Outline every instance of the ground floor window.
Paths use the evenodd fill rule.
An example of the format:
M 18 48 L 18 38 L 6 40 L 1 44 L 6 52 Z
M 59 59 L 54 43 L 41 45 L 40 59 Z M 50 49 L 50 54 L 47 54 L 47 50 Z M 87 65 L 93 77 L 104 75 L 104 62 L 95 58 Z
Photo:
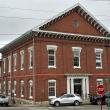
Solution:
M 14 79 L 13 84 L 13 95 L 16 96 L 16 81 Z
M 8 95 L 11 95 L 11 81 L 8 81 Z
M 22 79 L 20 82 L 20 96 L 23 97 L 24 97 L 24 81 Z
M 48 97 L 51 98 L 56 97 L 56 80 L 48 80 Z
M 31 80 L 29 80 L 29 98 L 33 98 L 33 81 Z

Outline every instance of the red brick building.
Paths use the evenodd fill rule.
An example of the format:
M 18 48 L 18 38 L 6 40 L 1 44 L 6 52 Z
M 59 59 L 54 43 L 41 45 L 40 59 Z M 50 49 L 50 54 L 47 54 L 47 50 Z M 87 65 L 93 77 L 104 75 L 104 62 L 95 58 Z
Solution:
M 2 88 L 2 93 L 10 95 L 14 94 L 15 97 L 23 99 L 37 101 L 47 100 L 50 98 L 58 96 L 64 93 L 76 93 L 81 95 L 85 100 L 88 96 L 88 94 L 96 94 L 96 89 L 98 84 L 103 84 L 105 88 L 105 91 L 110 89 L 108 85 L 110 76 L 110 41 L 109 37 L 110 35 L 109 31 L 90 14 L 84 7 L 78 4 L 61 13 L 55 17 L 39 26 L 27 32 L 21 36 L 0 49 L 0 51 L 2 54 L 2 73 L 1 80 L 0 84 Z

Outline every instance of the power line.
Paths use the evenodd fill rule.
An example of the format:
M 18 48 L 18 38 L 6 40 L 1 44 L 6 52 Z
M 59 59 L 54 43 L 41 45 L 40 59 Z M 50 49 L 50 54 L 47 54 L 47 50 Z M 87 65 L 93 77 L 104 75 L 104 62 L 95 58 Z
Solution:
M 47 20 L 49 19 L 39 18 L 30 18 L 24 17 L 26 18 L 21 17 L 9 16 L 0 16 L 2 18 L 7 18 L 20 19 L 24 19 L 37 20 Z
M 8 7 L 0 7 L 0 8 L 4 8 L 14 10 L 29 11 L 39 12 L 43 12 L 53 13 L 57 13 L 59 12 L 48 10 L 42 10 L 30 9 L 20 8 Z

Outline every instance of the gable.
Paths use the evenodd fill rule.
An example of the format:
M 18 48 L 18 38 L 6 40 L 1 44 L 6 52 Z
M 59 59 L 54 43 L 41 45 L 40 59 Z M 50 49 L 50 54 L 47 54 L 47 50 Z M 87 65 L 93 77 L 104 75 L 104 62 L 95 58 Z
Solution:
M 83 7 L 78 4 L 78 6 L 73 7 L 75 8 L 71 8 L 67 11 L 64 11 L 64 12 L 60 14 L 56 17 L 49 21 L 48 21 L 39 27 L 40 30 L 46 30 L 50 31 L 63 32 L 69 33 L 80 34 L 90 35 L 99 36 L 108 36 L 110 35 L 109 32 L 102 24 L 98 23 L 96 19 L 94 19 L 94 17 L 89 14 Z

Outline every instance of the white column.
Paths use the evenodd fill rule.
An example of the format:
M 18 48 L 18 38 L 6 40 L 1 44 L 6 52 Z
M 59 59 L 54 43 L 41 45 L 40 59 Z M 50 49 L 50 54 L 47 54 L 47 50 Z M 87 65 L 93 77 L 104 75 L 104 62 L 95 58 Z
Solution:
M 86 92 L 85 87 L 85 78 L 83 78 L 82 81 L 82 95 L 85 100 L 85 90 Z
M 70 77 L 67 77 L 67 92 L 69 95 L 70 91 Z
M 74 93 L 74 78 L 72 76 L 71 81 L 71 93 L 75 94 Z
M 89 80 L 88 76 L 86 80 L 86 84 L 87 88 L 86 86 L 87 90 L 87 97 L 88 99 L 89 89 Z

